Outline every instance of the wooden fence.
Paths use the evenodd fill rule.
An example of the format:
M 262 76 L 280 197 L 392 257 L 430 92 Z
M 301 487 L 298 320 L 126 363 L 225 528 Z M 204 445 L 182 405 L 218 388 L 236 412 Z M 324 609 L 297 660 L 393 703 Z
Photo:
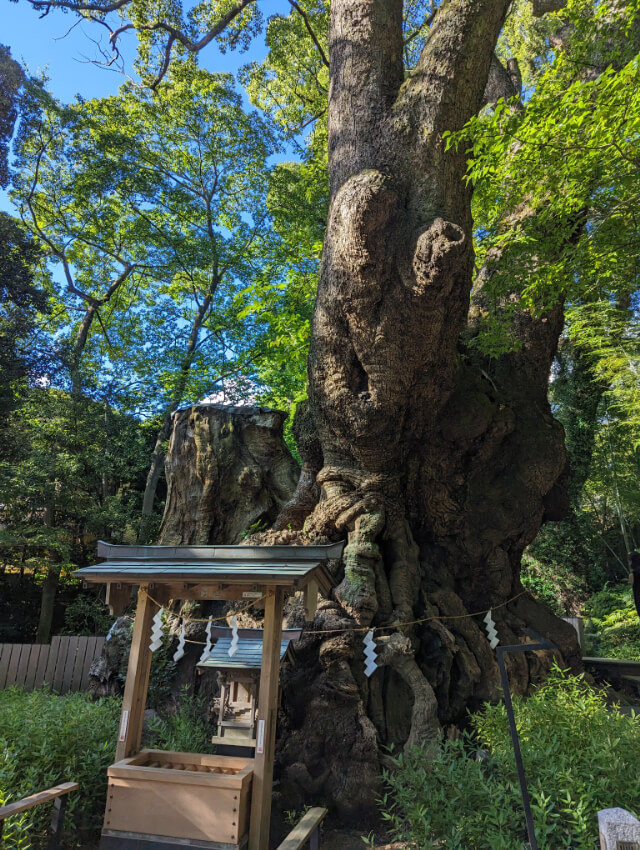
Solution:
M 61 636 L 52 638 L 50 645 L 26 644 L 0 644 L 0 690 L 16 684 L 30 691 L 46 683 L 57 693 L 86 690 L 89 682 L 89 669 L 93 660 L 100 654 L 105 641 L 105 637 L 73 637 Z

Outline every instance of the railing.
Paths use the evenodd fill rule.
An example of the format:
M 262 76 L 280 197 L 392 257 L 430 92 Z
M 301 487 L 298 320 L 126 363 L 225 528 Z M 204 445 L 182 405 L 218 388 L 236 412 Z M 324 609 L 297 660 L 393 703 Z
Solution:
M 581 659 L 586 669 L 598 673 L 604 677 L 638 679 L 640 678 L 640 662 L 624 659 L 600 657 L 589 657 L 585 656 Z
M 300 850 L 308 841 L 310 850 L 319 850 L 319 828 L 321 823 L 328 811 L 326 808 L 317 807 L 311 809 L 307 812 L 288 836 L 279 846 L 276 850 Z
M 2 837 L 4 822 L 7 818 L 21 813 L 43 803 L 54 801 L 47 850 L 57 850 L 62 831 L 66 801 L 66 794 L 79 788 L 78 784 L 74 782 L 67 782 L 17 801 L 8 804 L 0 808 L 0 849 L 4 846 Z

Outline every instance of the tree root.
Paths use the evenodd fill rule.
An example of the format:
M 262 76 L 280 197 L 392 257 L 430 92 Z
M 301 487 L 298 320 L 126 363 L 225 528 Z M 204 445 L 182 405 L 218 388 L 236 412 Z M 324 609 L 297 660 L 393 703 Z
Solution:
M 438 720 L 438 705 L 434 691 L 416 663 L 414 650 L 410 638 L 397 633 L 377 639 L 378 646 L 383 648 L 377 659 L 379 666 L 389 666 L 396 670 L 409 687 L 413 695 L 413 703 L 411 715 L 411 725 L 405 748 L 426 743 L 430 752 L 435 753 L 438 745 L 440 728 Z

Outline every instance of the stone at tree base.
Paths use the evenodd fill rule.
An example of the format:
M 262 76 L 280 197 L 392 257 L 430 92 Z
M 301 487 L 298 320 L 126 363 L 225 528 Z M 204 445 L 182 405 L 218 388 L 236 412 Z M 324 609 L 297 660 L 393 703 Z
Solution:
M 114 622 L 108 634 L 100 656 L 92 662 L 89 672 L 89 692 L 94 697 L 105 697 L 120 694 L 123 688 L 124 676 L 126 672 L 131 641 L 131 631 L 133 618 L 129 616 L 121 616 Z
M 621 808 L 611 808 L 598 811 L 598 821 L 601 850 L 640 850 L 640 821 L 629 812 Z

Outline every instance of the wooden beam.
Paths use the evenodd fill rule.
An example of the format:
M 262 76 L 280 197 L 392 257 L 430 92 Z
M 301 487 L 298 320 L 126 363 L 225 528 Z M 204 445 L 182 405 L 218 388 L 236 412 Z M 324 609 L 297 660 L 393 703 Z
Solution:
M 242 585 L 214 584 L 201 583 L 197 584 L 179 583 L 173 582 L 167 586 L 170 598 L 184 600 L 218 600 L 241 601 L 248 603 L 261 597 L 265 592 L 264 586 L 249 584 Z
M 313 577 L 307 584 L 304 589 L 305 618 L 307 622 L 313 622 L 317 608 L 317 600 L 319 589 L 317 580 Z
M 0 821 L 29 809 L 37 805 L 48 802 L 79 788 L 78 783 L 72 782 L 66 782 L 46 790 L 14 802 L 8 804 L 0 808 Z
M 123 701 L 119 735 L 116 751 L 116 762 L 139 752 L 148 686 L 152 653 L 149 648 L 152 620 L 159 607 L 147 596 L 146 587 L 140 586 L 138 593 L 138 601 L 133 630 Z M 154 588 L 153 596 L 160 604 L 164 604 L 167 599 L 165 588 Z
M 132 585 L 124 584 L 116 582 L 111 582 L 107 584 L 105 603 L 109 608 L 110 615 L 118 617 L 122 615 L 131 602 L 132 589 Z
M 280 654 L 284 600 L 284 588 L 272 586 L 267 589 L 268 594 L 265 605 L 264 633 L 259 698 L 258 720 L 257 724 L 249 840 L 249 850 L 268 850 L 272 795 L 273 773 L 280 664 Z
M 306 813 L 295 827 L 278 847 L 277 850 L 300 850 L 313 836 L 317 831 L 321 822 L 329 811 L 325 808 L 317 807 L 311 809 Z

